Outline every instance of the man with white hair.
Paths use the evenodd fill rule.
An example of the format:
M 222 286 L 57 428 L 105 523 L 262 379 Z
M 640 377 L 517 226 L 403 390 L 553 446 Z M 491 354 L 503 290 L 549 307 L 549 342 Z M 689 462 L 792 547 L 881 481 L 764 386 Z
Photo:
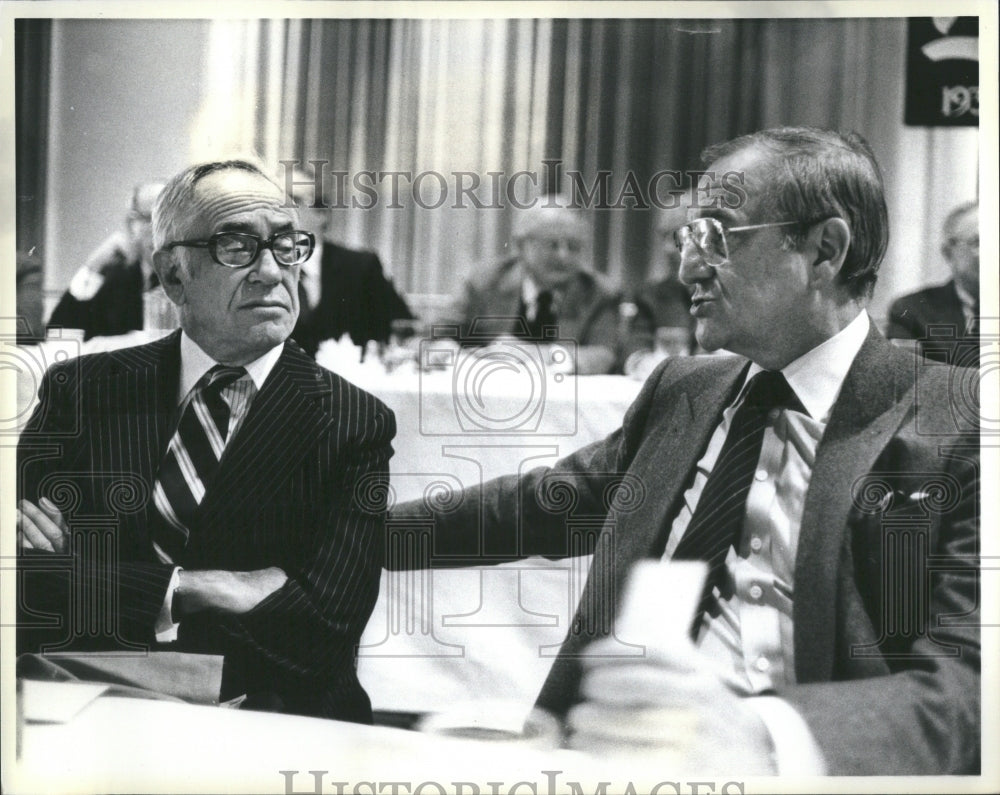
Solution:
M 576 350 L 575 372 L 582 374 L 608 373 L 620 366 L 622 342 L 620 338 L 620 298 L 607 279 L 590 267 L 591 232 L 580 212 L 567 206 L 556 197 L 544 197 L 516 217 L 513 232 L 514 254 L 491 266 L 473 272 L 465 285 L 452 313 L 460 324 L 463 342 L 487 343 L 498 337 L 511 336 L 537 341 L 560 340 L 574 342 Z

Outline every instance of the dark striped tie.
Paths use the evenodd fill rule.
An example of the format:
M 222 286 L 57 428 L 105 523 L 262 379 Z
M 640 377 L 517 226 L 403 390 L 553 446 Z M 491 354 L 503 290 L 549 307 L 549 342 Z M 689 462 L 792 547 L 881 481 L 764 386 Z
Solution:
M 186 546 L 193 517 L 216 473 L 227 442 L 230 410 L 221 393 L 225 388 L 247 374 L 245 368 L 216 365 L 203 376 L 192 390 L 190 399 L 181 416 L 161 464 L 154 491 L 154 503 L 165 521 L 153 538 L 159 556 L 175 563 Z
M 712 587 L 721 584 L 725 561 L 730 547 L 738 547 L 746 510 L 746 502 L 760 456 L 765 429 L 771 410 L 801 406 L 782 373 L 775 371 L 761 371 L 751 379 L 743 402 L 735 413 L 723 447 L 700 496 L 693 515 L 672 558 L 680 560 L 703 560 L 709 564 L 709 574 L 692 629 L 692 635 L 696 633 L 702 617 L 712 600 Z

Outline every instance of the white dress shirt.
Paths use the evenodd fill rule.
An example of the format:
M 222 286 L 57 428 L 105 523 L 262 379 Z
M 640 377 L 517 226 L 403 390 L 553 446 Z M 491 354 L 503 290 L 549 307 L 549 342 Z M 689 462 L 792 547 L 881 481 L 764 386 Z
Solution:
M 282 354 L 283 343 L 274 347 L 257 359 L 245 365 L 249 379 L 244 378 L 223 389 L 220 394 L 229 407 L 230 415 L 227 444 L 233 439 L 246 417 L 253 399 L 270 374 Z M 200 348 L 183 330 L 180 345 L 180 374 L 177 401 L 181 413 L 191 398 L 193 388 L 210 369 L 219 364 Z M 157 642 L 171 642 L 176 640 L 179 626 L 172 618 L 172 601 L 179 582 L 180 567 L 175 567 L 155 627 Z
M 712 590 L 716 609 L 702 623 L 695 645 L 715 664 L 722 679 L 737 692 L 748 695 L 761 694 L 795 682 L 793 625 L 794 571 L 802 515 L 817 448 L 845 377 L 869 331 L 869 316 L 863 311 L 844 329 L 781 370 L 805 410 L 774 409 L 766 425 L 758 467 L 747 498 L 746 516 L 738 552 L 731 548 L 726 559 L 722 587 Z M 685 532 L 709 476 L 718 459 L 734 415 L 745 396 L 749 379 L 763 368 L 752 363 L 737 398 L 726 409 L 697 466 L 694 481 L 683 496 L 684 502 L 673 524 L 664 556 L 671 558 Z M 782 724 L 798 718 L 799 730 L 809 731 L 788 704 L 766 708 L 769 713 L 783 712 Z M 783 732 L 763 715 L 773 736 Z
M 963 288 L 956 279 L 955 284 L 955 289 L 960 301 L 964 318 L 966 323 L 965 333 L 969 333 L 974 327 L 974 322 L 977 315 L 978 305 L 978 298 Z

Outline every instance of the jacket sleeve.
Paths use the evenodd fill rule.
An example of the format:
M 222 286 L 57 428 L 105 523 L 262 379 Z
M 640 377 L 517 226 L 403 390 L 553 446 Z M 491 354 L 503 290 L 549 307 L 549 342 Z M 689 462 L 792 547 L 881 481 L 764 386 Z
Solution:
M 322 517 L 295 558 L 298 563 L 287 570 L 288 582 L 249 612 L 221 623 L 228 636 L 227 665 L 240 666 L 242 681 L 252 689 L 255 684 L 279 693 L 286 711 L 370 723 L 370 705 L 357 680 L 354 662 L 357 644 L 375 606 L 384 555 L 385 519 L 392 441 L 396 430 L 393 412 L 369 397 L 376 406 L 371 422 L 362 422 L 346 456 L 332 459 L 338 471 L 327 473 L 325 502 L 319 507 Z
M 92 494 L 103 500 L 118 498 L 107 493 L 107 481 L 96 477 L 87 467 L 87 446 L 96 442 L 87 435 L 80 403 L 81 359 L 75 359 L 50 367 L 42 380 L 38 404 L 20 436 L 18 448 L 18 495 L 36 505 L 44 495 L 62 508 L 69 527 L 69 537 L 64 554 L 33 550 L 19 551 L 18 650 L 36 652 L 46 649 L 141 649 L 154 642 L 154 624 L 162 606 L 173 567 L 149 560 L 138 560 L 129 554 L 125 540 L 111 533 L 100 523 L 101 506 L 94 507 Z
M 585 517 L 598 527 L 608 511 L 610 494 L 620 484 L 641 439 L 663 366 L 651 377 L 626 413 L 622 426 L 604 439 L 586 446 L 548 467 L 539 467 L 520 474 L 505 475 L 435 501 L 416 499 L 394 507 L 389 515 L 400 546 L 407 546 L 406 536 L 430 526 L 433 567 L 452 567 L 493 564 L 535 556 L 560 558 L 589 553 L 573 546 L 569 518 Z M 387 560 L 386 568 L 397 570 L 417 568 L 427 564 L 413 558 L 395 557 Z

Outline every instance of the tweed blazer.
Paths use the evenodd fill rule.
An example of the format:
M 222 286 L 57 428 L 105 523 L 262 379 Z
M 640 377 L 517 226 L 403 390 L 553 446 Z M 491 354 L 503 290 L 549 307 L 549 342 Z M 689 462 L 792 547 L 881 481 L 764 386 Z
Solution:
M 979 767 L 980 675 L 978 617 L 978 406 L 965 405 L 964 379 L 970 371 L 925 362 L 890 345 L 873 327 L 847 375 L 818 448 L 802 515 L 794 581 L 794 683 L 778 692 L 803 714 L 835 774 L 891 774 L 975 772 Z M 738 356 L 669 359 L 652 374 L 616 432 L 549 467 L 500 478 L 466 491 L 460 504 L 437 514 L 431 505 L 413 502 L 393 510 L 393 524 L 402 528 L 411 517 L 417 527 L 433 516 L 433 566 L 504 561 L 533 554 L 555 557 L 594 552 L 594 559 L 574 620 L 538 698 L 539 705 L 561 716 L 579 699 L 580 660 L 590 642 L 613 635 L 615 610 L 629 569 L 636 560 L 661 556 L 679 503 L 711 435 L 744 378 L 749 362 Z
M 289 712 L 371 722 L 370 702 L 355 676 L 355 648 L 376 600 L 383 554 L 385 493 L 371 484 L 387 482 L 395 425 L 393 413 L 377 399 L 317 365 L 290 341 L 258 393 L 236 437 L 228 445 L 217 477 L 198 508 L 187 547 L 176 562 L 187 569 L 255 570 L 277 565 L 289 576 L 286 584 L 247 613 L 236 617 L 205 612 L 183 618 L 175 649 L 225 655 L 222 699 L 248 692 Z M 40 401 L 18 443 L 19 495 L 34 502 L 45 495 L 63 511 L 72 533 L 68 555 L 27 554 L 18 561 L 25 598 L 20 606 L 18 641 L 20 651 L 86 648 L 142 650 L 155 644 L 154 627 L 173 568 L 157 561 L 150 538 L 160 520 L 151 495 L 159 464 L 176 422 L 180 331 L 151 344 L 80 357 L 52 366 L 41 385 Z

